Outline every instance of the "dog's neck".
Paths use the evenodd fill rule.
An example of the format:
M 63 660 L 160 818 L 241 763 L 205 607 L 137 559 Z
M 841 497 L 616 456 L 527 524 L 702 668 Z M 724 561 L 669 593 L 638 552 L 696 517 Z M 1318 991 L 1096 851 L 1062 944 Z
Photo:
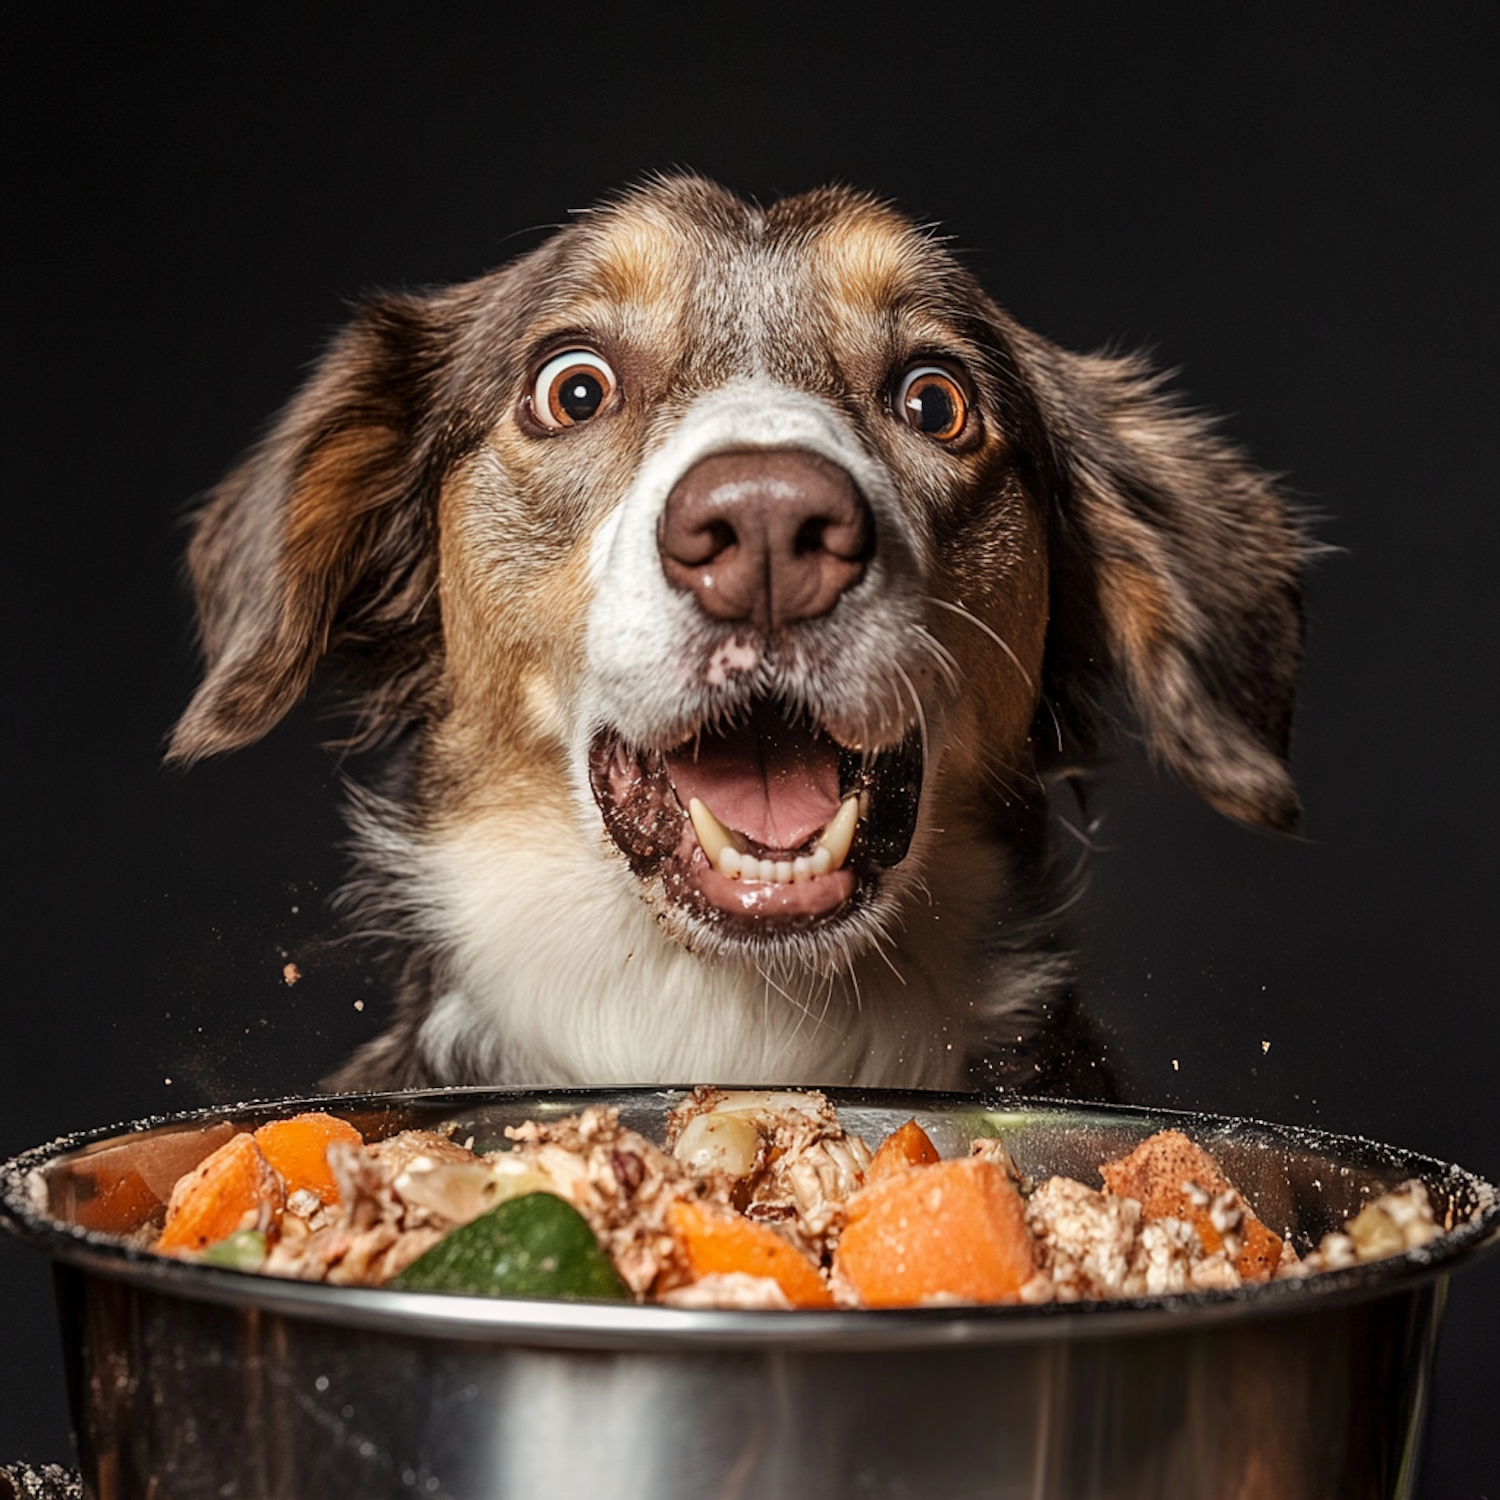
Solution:
M 880 945 L 830 964 L 827 972 L 789 971 L 773 963 L 706 961 L 664 933 L 621 858 L 566 832 L 540 807 L 503 810 L 444 835 L 404 835 L 388 824 L 365 824 L 366 858 L 383 870 L 385 905 L 429 960 L 430 990 L 413 1038 L 423 1073 L 452 1082 L 550 1085 L 675 1083 L 700 1077 L 755 1084 L 967 1087 L 973 1057 L 991 1048 L 996 1034 L 1033 1032 L 1065 978 L 1065 961 L 1025 940 L 1020 917 L 1008 912 L 1014 875 L 994 842 L 951 829 L 921 888 L 904 904 L 904 921 Z

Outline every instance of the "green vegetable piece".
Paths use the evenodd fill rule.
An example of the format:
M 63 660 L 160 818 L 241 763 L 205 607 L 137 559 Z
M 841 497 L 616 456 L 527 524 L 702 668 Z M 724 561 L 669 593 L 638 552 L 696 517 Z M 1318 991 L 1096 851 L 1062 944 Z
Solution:
M 260 1270 L 267 1257 L 268 1249 L 265 1235 L 257 1230 L 249 1229 L 239 1231 L 208 1247 L 198 1257 L 199 1263 L 235 1270 L 253 1272 Z
M 472 1295 L 622 1300 L 630 1293 L 581 1215 L 567 1201 L 547 1192 L 532 1192 L 506 1201 L 467 1224 L 457 1228 L 388 1283 L 392 1288 Z

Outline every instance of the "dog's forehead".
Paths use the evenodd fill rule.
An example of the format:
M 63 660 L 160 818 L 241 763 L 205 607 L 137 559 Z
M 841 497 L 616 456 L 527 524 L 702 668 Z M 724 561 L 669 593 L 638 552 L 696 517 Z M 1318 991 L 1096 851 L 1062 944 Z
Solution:
M 960 336 L 956 313 L 967 279 L 944 250 L 900 213 L 873 199 L 847 190 L 825 189 L 759 208 L 713 186 L 693 179 L 659 184 L 588 215 L 566 235 L 532 330 L 535 337 L 594 330 L 648 353 L 671 367 L 678 378 L 717 380 L 739 374 L 769 373 L 799 384 L 825 385 L 833 371 L 884 360 L 893 346 L 951 342 Z

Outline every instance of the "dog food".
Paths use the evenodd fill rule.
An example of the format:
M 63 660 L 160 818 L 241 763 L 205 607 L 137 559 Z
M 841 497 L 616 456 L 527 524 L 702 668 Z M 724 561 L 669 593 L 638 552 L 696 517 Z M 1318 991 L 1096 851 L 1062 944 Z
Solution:
M 571 1117 L 510 1127 L 503 1148 L 485 1153 L 431 1132 L 411 1130 L 368 1145 L 345 1123 L 315 1112 L 233 1136 L 177 1182 L 153 1249 L 219 1266 L 329 1283 L 487 1295 L 636 1300 L 679 1306 L 771 1309 L 1064 1302 L 1215 1290 L 1336 1268 L 1406 1252 L 1439 1234 L 1423 1186 L 1414 1180 L 1377 1199 L 1303 1258 L 1260 1220 L 1207 1152 L 1177 1131 L 1159 1131 L 1124 1158 L 1101 1164 L 1102 1191 L 1064 1176 L 1033 1183 L 1018 1171 L 1002 1140 L 976 1139 L 967 1157 L 943 1159 L 914 1119 L 892 1133 L 874 1150 L 846 1129 L 821 1093 L 698 1089 L 670 1114 L 664 1148 L 621 1125 L 616 1110 L 594 1105 Z

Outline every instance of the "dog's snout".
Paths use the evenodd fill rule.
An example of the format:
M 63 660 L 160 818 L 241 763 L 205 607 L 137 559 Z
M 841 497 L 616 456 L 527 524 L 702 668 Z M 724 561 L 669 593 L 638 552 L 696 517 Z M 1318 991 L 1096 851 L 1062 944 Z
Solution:
M 684 474 L 668 496 L 657 537 L 663 569 L 672 585 L 693 594 L 704 611 L 715 618 L 746 623 L 763 632 L 826 614 L 862 576 L 874 544 L 874 523 L 868 505 L 843 467 L 803 450 L 773 449 L 723 453 L 701 460 Z

